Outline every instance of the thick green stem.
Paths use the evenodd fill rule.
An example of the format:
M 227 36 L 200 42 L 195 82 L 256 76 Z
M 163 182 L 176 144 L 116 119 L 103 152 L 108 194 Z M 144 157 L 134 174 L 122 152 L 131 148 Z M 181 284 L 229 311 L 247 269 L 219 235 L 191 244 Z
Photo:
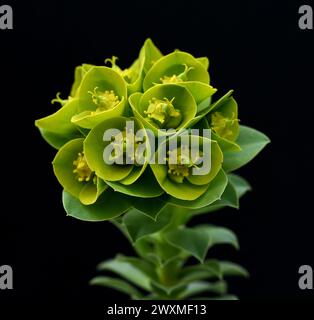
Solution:
M 171 221 L 167 227 L 163 230 L 154 235 L 156 241 L 155 250 L 156 255 L 159 257 L 160 261 L 164 262 L 156 271 L 162 284 L 168 287 L 178 284 L 178 279 L 177 277 L 180 272 L 181 267 L 183 262 L 180 256 L 180 250 L 172 246 L 165 238 L 164 234 L 169 231 L 178 227 L 185 224 L 189 210 L 183 208 L 171 206 L 171 211 L 172 217 Z

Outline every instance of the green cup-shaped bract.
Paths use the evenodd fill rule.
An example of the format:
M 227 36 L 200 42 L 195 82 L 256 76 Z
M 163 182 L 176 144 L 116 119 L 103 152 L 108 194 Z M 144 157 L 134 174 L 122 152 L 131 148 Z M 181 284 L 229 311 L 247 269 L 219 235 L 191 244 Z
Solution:
M 53 166 L 54 172 L 59 182 L 63 187 L 65 191 L 69 193 L 74 197 L 78 199 L 85 205 L 89 205 L 95 203 L 100 194 L 107 188 L 107 185 L 100 179 L 87 167 L 83 154 L 83 139 L 79 138 L 70 141 L 63 146 L 58 152 L 53 161 Z
M 61 108 L 54 113 L 41 119 L 35 121 L 35 124 L 39 129 L 43 137 L 49 144 L 58 149 L 68 141 L 82 136 L 76 125 L 71 122 L 72 117 L 77 114 L 79 102 L 78 97 L 78 93 L 82 80 L 87 72 L 94 66 L 92 65 L 84 64 L 75 68 L 74 82 L 68 99 L 61 99 L 58 93 L 57 98 L 52 101 L 53 103 L 57 102 L 61 104 Z
M 169 83 L 173 83 L 191 81 L 198 81 L 209 85 L 210 80 L 208 71 L 204 67 L 202 63 L 200 62 L 189 53 L 179 51 L 175 51 L 159 59 L 151 68 L 145 77 L 143 84 L 144 91 L 145 91 L 156 84 Z
M 115 117 L 104 121 L 92 129 L 88 135 L 84 143 L 84 151 L 86 158 L 88 164 L 96 174 L 108 183 L 114 189 L 123 193 L 134 196 L 149 197 L 155 197 L 160 195 L 164 192 L 159 187 L 156 182 L 154 186 L 154 181 L 150 184 L 150 188 L 145 187 L 146 182 L 141 181 L 140 177 L 144 174 L 143 180 L 149 180 L 149 173 L 145 172 L 149 158 L 151 153 L 150 148 L 149 139 L 143 126 L 136 118 Z M 104 141 L 104 134 L 109 129 L 119 130 L 123 134 L 125 133 L 126 125 L 126 121 L 133 121 L 134 125 L 134 134 L 135 134 L 142 129 L 143 137 L 138 138 L 143 141 L 138 141 L 143 147 L 138 156 L 142 159 L 142 162 L 136 162 L 136 157 L 134 163 L 128 164 L 125 160 L 123 164 L 111 163 L 106 163 L 104 159 L 104 152 L 108 147 L 111 151 L 113 141 L 108 138 L 109 141 Z M 139 145 L 133 147 L 136 155 Z M 133 155 L 123 154 L 124 159 Z M 133 139 L 131 134 L 131 139 Z
M 141 123 L 134 118 L 116 117 L 104 121 L 92 129 L 89 133 L 84 143 L 84 150 L 87 162 L 89 165 L 96 173 L 100 177 L 104 180 L 113 181 L 119 181 L 127 185 L 133 183 L 138 179 L 145 169 L 147 165 L 147 161 L 145 161 L 143 165 L 139 166 L 132 164 L 118 164 L 114 163 L 110 164 L 106 163 L 103 158 L 104 150 L 110 145 L 112 141 L 104 141 L 103 137 L 105 132 L 110 129 L 120 130 L 120 132 L 124 132 L 126 127 L 126 121 L 134 121 L 134 132 L 140 129 L 143 129 Z M 144 143 L 148 144 L 148 140 Z M 149 150 L 148 146 L 146 150 Z
M 106 67 L 93 67 L 87 72 L 82 81 L 78 90 L 78 113 L 70 119 L 74 124 L 87 129 L 90 129 L 102 121 L 113 117 L 122 115 L 125 110 L 125 106 L 127 101 L 127 88 L 126 83 L 118 73 L 110 68 Z
M 147 39 L 144 43 L 144 44 L 140 51 L 140 59 L 142 58 L 144 59 L 143 70 L 144 74 L 148 74 L 147 73 L 151 68 L 163 55 L 159 49 L 156 46 L 151 39 Z
M 233 91 L 231 90 L 217 101 L 211 105 L 210 109 L 206 117 L 209 125 L 213 132 L 213 139 L 217 140 L 221 147 L 236 151 L 241 149 L 236 143 L 239 134 L 238 106 L 236 100 L 232 96 Z
M 194 58 L 192 55 L 185 52 L 176 51 L 163 57 L 156 62 L 149 71 L 144 79 L 143 85 L 144 91 L 157 84 L 164 84 L 175 83 L 184 86 L 190 91 L 194 98 L 198 107 L 197 112 L 199 112 L 210 105 L 211 97 L 217 90 L 209 84 L 210 80 L 209 74 L 207 70 L 208 66 L 208 59 L 202 58 Z
M 48 116 L 35 121 L 36 126 L 38 127 L 43 137 L 49 144 L 58 149 L 67 142 L 73 139 L 81 137 L 81 133 L 75 125 L 71 122 L 71 118 L 76 114 L 78 105 L 78 99 L 70 99 L 56 112 Z
M 155 164 L 150 165 L 157 180 L 162 189 L 168 194 L 178 199 L 192 201 L 198 198 L 205 193 L 210 183 L 215 177 L 221 169 L 223 160 L 223 155 L 217 143 L 217 142 L 204 137 L 189 135 L 190 146 L 199 144 L 201 153 L 206 147 L 210 148 L 211 165 L 208 173 L 203 175 L 193 175 L 192 170 L 197 164 L 193 164 L 194 160 L 190 158 L 186 165 L 180 163 L 172 167 L 168 160 L 163 164 L 158 163 L 158 157 L 160 157 L 160 150 L 162 150 L 162 146 L 161 144 L 155 154 Z M 174 136 L 169 139 L 168 142 L 164 142 L 169 146 L 172 139 L 177 139 L 177 154 L 180 154 L 181 136 Z
M 75 69 L 74 80 L 74 82 L 71 89 L 70 97 L 74 97 L 73 98 L 77 96 L 79 91 L 79 88 L 85 75 L 88 71 L 94 67 L 94 65 L 88 64 L 84 64 L 79 66 L 78 65 Z
M 157 135 L 159 129 L 173 129 L 177 131 L 183 128 L 188 127 L 190 123 L 194 118 L 196 114 L 197 108 L 194 98 L 188 90 L 180 85 L 172 84 L 166 84 L 164 85 L 157 85 L 147 90 L 144 94 L 136 93 L 130 96 L 129 101 L 135 117 L 141 121 L 145 127 L 149 129 Z M 168 116 L 169 112 L 165 111 L 165 118 L 164 124 L 154 118 L 153 119 L 154 114 L 148 114 L 149 107 L 155 100 L 171 103 L 171 111 L 175 115 L 171 116 Z M 160 116 L 159 112 L 156 116 Z M 163 134 L 167 134 L 161 132 L 158 133 Z

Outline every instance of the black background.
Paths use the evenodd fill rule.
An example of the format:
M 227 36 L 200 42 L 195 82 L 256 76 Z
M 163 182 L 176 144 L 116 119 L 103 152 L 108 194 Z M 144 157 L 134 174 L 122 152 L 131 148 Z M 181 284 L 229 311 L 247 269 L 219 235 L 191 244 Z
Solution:
M 219 89 L 218 96 L 233 88 L 239 105 L 241 122 L 265 132 L 273 141 L 254 161 L 240 171 L 253 185 L 254 190 L 242 199 L 240 211 L 226 209 L 197 220 L 225 225 L 237 231 L 242 248 L 238 253 L 228 248 L 213 251 L 212 255 L 232 259 L 244 265 L 251 273 L 250 280 L 235 280 L 231 282 L 231 291 L 243 299 L 314 299 L 314 291 L 301 291 L 298 287 L 298 267 L 306 263 L 314 267 L 313 246 L 314 242 L 312 201 L 313 197 L 312 169 L 313 157 L 313 110 L 314 30 L 301 31 L 298 27 L 298 9 L 302 2 L 292 1 L 186 1 L 50 1 L 26 1 L 14 2 L 1 0 L 0 4 L 11 4 L 14 11 L 14 30 L 0 31 L 1 99 L 1 179 L 0 264 L 10 264 L 14 271 L 14 291 L 0 291 L 0 301 L 21 301 L 82 303 L 89 302 L 102 303 L 125 297 L 111 290 L 88 287 L 88 280 L 95 275 L 95 264 L 120 252 L 132 255 L 132 248 L 115 227 L 109 223 L 84 223 L 65 216 L 61 201 L 61 189 L 53 174 L 51 164 L 55 151 L 43 141 L 34 125 L 34 120 L 51 113 L 57 108 L 49 103 L 59 90 L 66 97 L 72 82 L 74 67 L 82 63 L 102 64 L 105 58 L 117 55 L 121 64 L 127 66 L 137 57 L 139 48 L 147 37 L 151 37 L 164 54 L 178 47 L 197 56 L 208 56 L 211 62 L 210 71 L 213 86 Z

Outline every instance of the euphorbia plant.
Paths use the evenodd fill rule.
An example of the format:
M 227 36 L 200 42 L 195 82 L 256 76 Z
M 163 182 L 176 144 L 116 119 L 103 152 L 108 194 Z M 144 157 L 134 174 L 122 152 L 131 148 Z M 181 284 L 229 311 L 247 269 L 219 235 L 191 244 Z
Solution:
M 129 240 L 137 256 L 119 255 L 100 264 L 99 271 L 117 275 L 100 275 L 91 280 L 91 284 L 110 287 L 127 294 L 134 299 L 186 299 L 190 298 L 231 299 L 236 297 L 228 294 L 226 278 L 230 276 L 248 276 L 247 270 L 236 264 L 228 261 L 220 261 L 210 256 L 210 247 L 221 244 L 226 244 L 238 249 L 239 245 L 236 235 L 229 229 L 208 224 L 194 226 L 198 215 L 208 213 L 227 207 L 239 208 L 239 199 L 251 188 L 247 181 L 233 172 L 253 159 L 269 141 L 265 135 L 251 128 L 241 125 L 238 118 L 238 106 L 230 91 L 218 99 L 213 99 L 216 89 L 211 86 L 208 70 L 209 63 L 206 57 L 195 58 L 190 54 L 178 50 L 163 56 L 149 38 L 144 44 L 135 62 L 127 70 L 117 66 L 117 58 L 106 59 L 104 66 L 83 65 L 76 67 L 74 83 L 69 97 L 64 100 L 58 96 L 52 101 L 60 104 L 60 109 L 51 115 L 35 122 L 45 140 L 58 150 L 53 163 L 54 172 L 63 189 L 63 204 L 68 215 L 84 221 L 109 221 L 116 225 Z M 209 165 L 204 173 L 205 164 Z M 193 228 L 189 225 L 193 219 Z

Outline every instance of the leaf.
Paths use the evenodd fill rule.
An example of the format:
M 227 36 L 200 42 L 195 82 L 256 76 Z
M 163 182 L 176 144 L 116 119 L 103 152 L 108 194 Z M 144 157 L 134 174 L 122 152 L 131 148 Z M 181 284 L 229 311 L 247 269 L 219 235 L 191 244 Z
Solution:
M 241 167 L 246 164 L 254 158 L 270 141 L 268 137 L 262 133 L 254 129 L 240 125 L 240 131 L 239 136 L 236 142 L 240 147 L 241 151 L 236 152 L 228 151 L 224 153 L 224 159 L 223 168 L 228 172 L 235 170 Z
M 61 135 L 50 131 L 44 130 L 46 129 L 39 128 L 40 133 L 43 138 L 49 145 L 58 150 L 59 149 L 70 140 L 83 137 L 82 136 L 82 134 L 78 131 L 75 133 L 70 137 L 69 136 L 67 137 Z
M 180 299 L 184 299 L 188 298 L 197 294 L 202 294 L 200 293 L 208 292 L 215 293 L 221 295 L 221 294 L 225 294 L 227 290 L 227 286 L 226 282 L 222 281 L 220 281 L 213 283 L 202 281 L 196 281 L 189 284 L 188 285 L 185 291 L 180 295 Z
M 211 240 L 208 234 L 202 230 L 193 229 L 185 228 L 177 229 L 167 232 L 165 236 L 168 242 L 174 246 L 185 251 L 193 256 L 197 259 L 202 262 L 206 255 L 208 249 L 211 243 Z
M 203 263 L 195 265 L 188 266 L 183 268 L 180 273 L 179 277 L 181 282 L 188 283 L 197 280 L 211 279 L 213 278 L 222 280 L 222 275 L 221 271 L 220 262 L 215 260 L 208 260 Z
M 227 261 L 220 261 L 220 266 L 223 277 L 236 276 L 240 276 L 246 278 L 250 277 L 249 276 L 249 274 L 247 270 L 241 266 L 235 263 Z
M 152 220 L 152 219 L 136 209 L 132 209 L 124 215 L 123 219 L 123 223 L 125 226 L 133 242 L 135 242 L 139 239 L 143 237 L 160 231 L 164 228 L 169 224 L 171 217 L 171 212 L 166 212 L 158 216 L 156 221 Z
M 163 189 L 159 186 L 151 171 L 151 170 L 148 166 L 145 171 L 142 175 L 136 182 L 130 185 L 124 185 L 121 183 L 113 181 L 105 181 L 110 186 L 116 191 L 128 195 L 135 197 L 144 198 L 153 198 L 158 197 L 164 193 Z
M 183 268 L 179 276 L 180 282 L 188 283 L 192 281 L 210 279 L 223 279 L 226 277 L 238 276 L 247 278 L 249 275 L 248 271 L 241 266 L 235 263 L 227 261 L 221 261 L 215 260 L 209 259 L 211 260 L 207 260 L 200 264 L 188 266 Z
M 140 270 L 129 263 L 127 262 L 120 261 L 116 259 L 112 259 L 104 262 L 98 265 L 98 270 L 103 271 L 110 271 L 126 279 L 141 288 L 145 290 L 149 291 L 151 290 L 150 279 L 147 275 Z
M 233 185 L 229 182 L 222 195 L 220 200 L 218 200 L 211 205 L 214 206 L 225 207 L 228 206 L 234 208 L 239 208 L 239 201 L 236 190 Z
M 133 266 L 135 268 L 141 271 L 146 274 L 149 278 L 156 281 L 158 280 L 158 276 L 155 269 L 154 264 L 153 264 L 150 262 L 140 258 L 134 257 L 130 257 L 122 255 L 119 255 L 116 257 L 117 261 L 126 262 Z
M 157 295 L 162 298 L 162 300 L 168 299 L 172 299 L 179 295 L 179 294 L 185 290 L 186 286 L 185 284 L 178 284 L 167 286 L 162 284 L 158 282 L 153 281 L 152 284 L 152 289 L 153 293 Z
M 147 199 L 143 198 L 134 198 L 133 204 L 134 208 L 135 208 L 154 220 L 156 220 L 158 215 L 163 208 L 168 204 L 159 197 L 157 198 L 151 198 Z
M 226 207 L 239 208 L 239 198 L 243 196 L 247 191 L 251 190 L 251 187 L 246 180 L 239 176 L 234 174 L 228 174 L 229 182 L 224 192 L 221 197 L 221 199 L 216 201 L 208 206 L 198 209 L 192 211 L 190 216 L 196 215 L 213 212 L 221 209 Z
M 128 295 L 133 299 L 140 299 L 142 298 L 142 294 L 134 287 L 125 281 L 120 279 L 109 277 L 99 276 L 94 278 L 90 281 L 90 285 L 95 285 L 107 287 L 113 289 L 114 289 Z
M 228 178 L 230 183 L 234 188 L 236 192 L 238 198 L 240 198 L 247 192 L 252 190 L 252 188 L 251 186 L 245 179 L 238 175 L 232 174 L 228 174 Z
M 166 238 L 169 243 L 185 251 L 190 254 L 196 258 L 201 262 L 203 262 L 209 249 L 210 248 L 217 244 L 229 244 L 234 246 L 237 250 L 239 246 L 238 243 L 237 238 L 234 233 L 230 230 L 225 228 L 208 225 L 203 225 L 192 228 L 185 228 L 175 229 L 170 231 L 165 234 Z
M 235 249 L 239 249 L 239 244 L 237 238 L 237 236 L 230 230 L 226 228 L 214 226 L 212 225 L 202 225 L 196 227 L 197 230 L 201 230 L 203 233 L 207 233 L 211 240 L 211 244 L 210 245 L 211 247 L 217 244 L 228 244 L 232 245 Z
M 108 189 L 104 192 L 103 192 L 96 203 L 91 205 L 84 205 L 77 199 L 72 196 L 67 192 L 63 190 L 63 202 L 64 208 L 68 215 L 72 217 L 80 220 L 93 222 L 96 221 L 102 221 L 109 220 L 115 218 L 119 216 L 128 210 L 131 206 L 130 201 L 128 198 L 109 189 Z

